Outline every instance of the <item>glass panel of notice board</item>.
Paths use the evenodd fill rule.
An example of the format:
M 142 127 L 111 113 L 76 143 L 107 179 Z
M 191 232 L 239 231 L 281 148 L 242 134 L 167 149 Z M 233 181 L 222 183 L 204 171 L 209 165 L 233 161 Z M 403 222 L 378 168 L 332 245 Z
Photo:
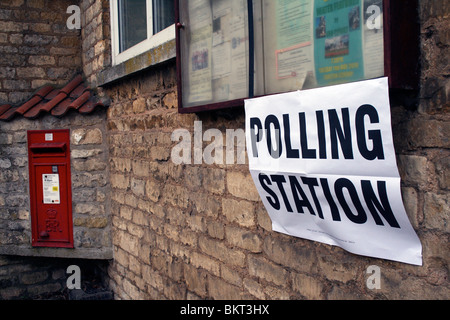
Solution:
M 255 96 L 293 91 L 350 82 L 385 76 L 383 14 L 383 0 L 194 0 L 184 1 L 180 0 L 178 4 L 178 21 L 177 26 L 179 89 L 180 111 L 191 109 L 197 111 L 243 105 L 243 99 Z
M 297 90 L 349 82 L 378 77 L 384 75 L 384 62 L 382 0 L 318 0 L 314 1 L 306 0 L 264 0 L 262 18 L 264 46 L 264 81 L 266 94 Z
M 249 82 L 249 56 L 248 23 L 247 0 L 190 0 L 181 2 L 179 19 L 183 27 L 180 37 L 182 73 L 182 99 L 184 107 L 189 107 L 245 98 L 249 96 L 248 86 Z

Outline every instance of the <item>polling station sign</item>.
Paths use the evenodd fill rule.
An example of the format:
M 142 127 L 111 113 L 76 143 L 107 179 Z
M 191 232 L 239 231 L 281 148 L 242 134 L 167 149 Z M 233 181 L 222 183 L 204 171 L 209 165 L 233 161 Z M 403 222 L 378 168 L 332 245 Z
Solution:
M 246 137 L 250 171 L 255 184 L 272 221 L 272 230 L 294 236 L 337 246 L 355 254 L 397 261 L 422 266 L 421 243 L 409 221 L 402 202 L 400 182 L 393 143 L 387 77 L 377 79 L 245 100 L 246 124 Z

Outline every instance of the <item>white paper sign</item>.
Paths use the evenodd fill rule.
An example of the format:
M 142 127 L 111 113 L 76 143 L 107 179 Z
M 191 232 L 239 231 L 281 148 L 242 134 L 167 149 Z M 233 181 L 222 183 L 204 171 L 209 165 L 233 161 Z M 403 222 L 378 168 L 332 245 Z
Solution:
M 43 187 L 43 203 L 46 204 L 59 204 L 60 202 L 59 181 L 59 175 L 57 174 L 44 174 L 42 175 Z
M 53 133 L 46 133 L 45 136 L 45 141 L 53 141 Z
M 290 235 L 341 247 L 352 253 L 418 265 L 422 265 L 421 244 L 406 215 L 401 196 L 400 181 L 392 138 L 387 77 L 371 80 L 245 100 L 246 120 L 246 137 L 250 171 L 261 198 L 271 218 L 273 230 Z

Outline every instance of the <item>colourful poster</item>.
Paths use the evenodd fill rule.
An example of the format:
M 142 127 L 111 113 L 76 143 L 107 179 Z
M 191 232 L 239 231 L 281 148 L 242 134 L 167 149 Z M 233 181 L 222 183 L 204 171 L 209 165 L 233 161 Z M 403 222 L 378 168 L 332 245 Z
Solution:
M 322 86 L 354 81 L 364 79 L 364 73 L 363 49 L 362 36 L 362 9 L 360 0 L 316 0 L 314 7 L 314 49 L 316 76 L 318 85 Z

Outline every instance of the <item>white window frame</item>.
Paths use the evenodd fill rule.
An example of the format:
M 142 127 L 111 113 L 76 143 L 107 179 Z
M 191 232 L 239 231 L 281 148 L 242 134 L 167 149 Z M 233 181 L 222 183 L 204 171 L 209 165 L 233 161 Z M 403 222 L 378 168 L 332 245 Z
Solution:
M 171 40 L 175 40 L 175 23 L 165 29 L 153 35 L 153 24 L 152 17 L 153 19 L 152 0 L 146 0 L 147 16 L 147 39 L 146 39 L 139 43 L 120 53 L 119 44 L 119 23 L 118 0 L 110 0 L 111 28 L 112 65 L 117 65 L 126 61 L 143 53 L 159 46 Z

